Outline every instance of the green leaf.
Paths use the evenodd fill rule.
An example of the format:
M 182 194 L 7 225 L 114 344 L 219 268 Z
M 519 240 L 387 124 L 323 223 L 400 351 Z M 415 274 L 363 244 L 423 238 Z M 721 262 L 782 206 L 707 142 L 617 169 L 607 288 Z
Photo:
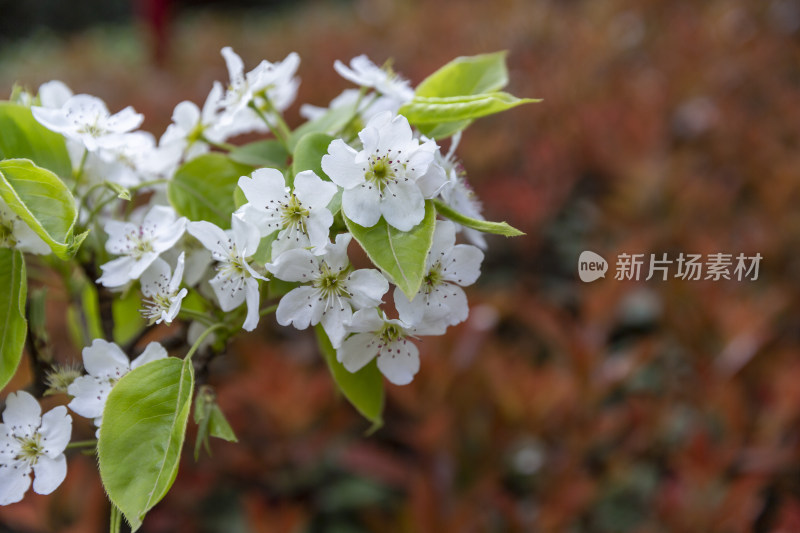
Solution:
M 236 162 L 223 154 L 209 153 L 200 156 L 182 165 L 168 185 L 168 199 L 179 214 L 193 221 L 205 220 L 213 223 L 223 229 L 229 228 L 231 215 L 235 209 L 234 194 L 239 177 L 249 175 L 254 167 Z
M 417 127 L 423 135 L 436 140 L 443 139 L 450 137 L 456 133 L 465 129 L 474 121 L 471 120 L 464 120 L 462 121 L 448 122 L 436 124 L 430 124 L 418 125 Z
M 480 94 L 500 90 L 508 84 L 508 74 L 506 66 L 506 51 L 499 52 L 470 56 L 459 57 L 446 64 L 421 82 L 416 89 L 415 95 L 422 97 L 445 97 Z
M 504 222 L 493 222 L 471 218 L 460 213 L 439 200 L 434 200 L 434 204 L 438 213 L 451 220 L 462 225 L 482 232 L 502 235 L 508 237 L 525 235 L 525 233 Z
M 306 122 L 293 131 L 289 139 L 289 148 L 294 154 L 296 151 L 296 146 L 303 137 L 310 133 L 319 133 L 336 134 L 350 122 L 355 115 L 356 107 L 348 105 L 330 109 L 323 115 L 313 120 Z
M 197 391 L 194 407 L 194 420 L 198 427 L 194 453 L 195 462 L 198 460 L 201 446 L 206 448 L 207 454 L 211 455 L 208 439 L 211 436 L 230 442 L 238 442 L 236 435 L 216 402 L 216 395 L 211 386 L 203 385 Z
M 67 151 L 64 138 L 60 135 L 49 130 L 37 122 L 29 108 L 8 102 L 0 102 L 0 159 L 24 158 L 32 160 L 39 166 L 47 169 L 62 177 L 70 177 L 72 173 L 72 167 L 69 155 Z
M 399 113 L 405 116 L 412 125 L 435 124 L 469 120 L 501 112 L 526 103 L 538 102 L 542 100 L 525 98 L 521 99 L 504 92 L 492 92 L 483 94 L 445 97 L 423 97 L 415 96 L 412 100 L 401 107 Z
M 383 378 L 374 360 L 355 373 L 350 372 L 337 360 L 336 351 L 332 346 L 322 326 L 318 324 L 315 328 L 319 347 L 335 382 L 341 392 L 360 413 L 373 424 L 370 431 L 376 430 L 383 424 L 382 417 L 384 402 L 384 391 Z
M 285 168 L 289 154 L 280 142 L 274 139 L 251 142 L 233 150 L 228 154 L 231 160 L 238 163 L 255 167 Z
M 347 227 L 375 265 L 379 267 L 390 280 L 402 290 L 409 300 L 413 299 L 420 287 L 424 277 L 427 254 L 432 244 L 436 213 L 432 203 L 426 200 L 424 219 L 408 232 L 401 231 L 387 224 L 383 217 L 372 227 L 366 228 L 344 217 Z
M 27 332 L 27 323 L 25 315 L 25 305 L 27 294 L 27 282 L 25 265 L 23 255 L 20 251 L 6 248 L 0 248 L 0 297 L 0 390 L 5 387 L 14 375 L 21 360 Z
M 328 153 L 328 147 L 335 138 L 325 133 L 309 133 L 300 139 L 296 146 L 294 158 L 292 166 L 292 174 L 294 175 L 306 170 L 311 170 L 322 179 L 327 181 L 331 181 L 329 177 L 322 169 L 321 164 L 322 157 Z M 342 192 L 340 188 L 330 202 L 328 208 L 334 216 L 341 210 L 341 200 Z
M 176 358 L 167 358 L 148 363 L 127 373 L 111 390 L 104 411 L 97 449 L 101 479 L 111 501 L 122 511 L 134 531 L 140 527 L 146 513 L 163 498 L 173 483 L 176 476 L 190 410 L 194 379 L 191 361 L 182 361 Z
M 77 211 L 73 197 L 66 185 L 51 171 L 38 167 L 28 159 L 8 159 L 0 162 L 0 196 L 14 213 L 20 217 L 52 250 L 60 259 L 69 259 L 77 250 L 86 234 L 74 238 L 73 231 L 77 218 Z

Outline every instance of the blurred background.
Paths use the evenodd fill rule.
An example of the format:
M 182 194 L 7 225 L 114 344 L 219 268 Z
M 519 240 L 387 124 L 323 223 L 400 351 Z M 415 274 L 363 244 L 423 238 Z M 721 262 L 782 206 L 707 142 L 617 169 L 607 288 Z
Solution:
M 129 104 L 147 116 L 143 127 L 160 136 L 179 100 L 204 101 L 213 81 L 228 79 L 219 48 L 231 44 L 251 69 L 262 59 L 277 61 L 293 50 L 301 55 L 299 101 L 323 106 L 349 84 L 334 73 L 332 62 L 365 53 L 379 65 L 388 59 L 414 84 L 456 56 L 508 49 L 511 93 L 545 100 L 479 121 L 467 130 L 458 152 L 490 220 L 506 220 L 528 234 L 518 239 L 492 238 L 480 282 L 468 291 L 472 309 L 469 321 L 421 344 L 422 368 L 411 386 L 389 388 L 384 428 L 366 437 L 367 423 L 337 394 L 311 334 L 266 322 L 214 363 L 210 379 L 241 443 L 212 442 L 213 456 L 193 461 L 188 444 L 174 488 L 145 520 L 144 532 L 688 532 L 800 532 L 800 53 L 800 2 L 794 0 L 696 2 L 687 0 L 530 1 L 382 0 L 297 1 L 81 0 L 0 1 L 0 96 L 9 94 L 14 81 L 34 90 L 45 80 L 61 79 L 75 91 L 99 95 L 115 111 Z M 109 513 L 93 458 L 72 454 L 66 483 L 51 497 L 29 494 L 22 503 L 0 509 L 0 532 L 105 531 Z M 761 270 L 756 281 L 614 281 L 614 258 L 621 253 L 682 253 L 762 254 Z M 577 257 L 583 249 L 598 252 L 612 263 L 607 278 L 586 285 L 577 278 Z M 76 423 L 76 435 L 91 438 L 93 428 Z M 287 114 L 290 125 L 300 124 L 296 103 Z M 79 354 L 59 346 L 63 360 Z

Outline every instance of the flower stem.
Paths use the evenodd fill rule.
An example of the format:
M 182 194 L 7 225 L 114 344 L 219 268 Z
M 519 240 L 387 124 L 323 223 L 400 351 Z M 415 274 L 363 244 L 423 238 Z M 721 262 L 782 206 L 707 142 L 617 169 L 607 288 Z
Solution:
M 194 354 L 198 349 L 207 336 L 211 334 L 215 330 L 226 328 L 226 325 L 223 323 L 217 323 L 207 328 L 198 338 L 194 343 L 187 354 L 185 360 L 190 360 Z
M 85 164 L 87 160 L 88 156 L 88 149 L 84 148 L 84 150 L 79 166 L 75 175 L 75 181 L 73 191 L 73 195 L 77 191 L 78 185 L 79 185 L 84 172 Z
M 66 449 L 71 449 L 85 447 L 91 447 L 96 446 L 98 441 L 96 439 L 92 440 L 78 441 L 71 442 L 67 444 Z
M 289 137 L 291 134 L 287 125 L 279 113 L 273 113 L 278 127 L 273 126 L 263 112 L 254 102 L 250 102 L 249 106 L 260 117 L 284 148 L 289 152 L 288 141 Z
M 264 316 L 272 313 L 276 311 L 279 304 L 275 304 L 270 306 L 263 308 L 259 311 L 259 316 Z
M 191 319 L 199 321 L 208 326 L 213 324 L 211 317 L 206 314 L 191 309 L 187 309 L 181 308 L 179 312 L 179 317 Z

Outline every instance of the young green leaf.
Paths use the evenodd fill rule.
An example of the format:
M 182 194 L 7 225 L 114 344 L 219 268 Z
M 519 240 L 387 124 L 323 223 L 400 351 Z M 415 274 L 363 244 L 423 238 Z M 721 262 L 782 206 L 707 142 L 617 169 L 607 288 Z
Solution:
M 216 402 L 216 395 L 210 386 L 205 385 L 199 388 L 195 398 L 193 418 L 198 427 L 194 453 L 195 462 L 198 460 L 201 446 L 205 448 L 210 456 L 209 437 L 214 437 L 231 442 L 238 442 L 236 435 Z
M 338 132 L 348 124 L 353 119 L 356 110 L 354 106 L 347 105 L 329 110 L 324 114 L 318 118 L 307 122 L 298 127 L 291 135 L 288 142 L 290 150 L 294 153 L 296 152 L 296 146 L 303 137 L 311 133 L 319 133 L 334 134 Z
M 231 213 L 235 210 L 234 191 L 241 176 L 248 175 L 253 171 L 253 167 L 236 162 L 223 154 L 209 153 L 200 156 L 186 163 L 178 169 L 174 177 L 168 184 L 168 199 L 179 214 L 193 221 L 205 220 L 213 223 L 221 228 L 226 229 L 230 227 Z
M 382 414 L 384 403 L 384 395 L 383 378 L 374 360 L 357 372 L 351 373 L 337 360 L 336 351 L 332 346 L 323 328 L 318 324 L 315 328 L 319 347 L 335 382 L 341 392 L 356 409 L 368 420 L 373 423 L 372 430 L 378 429 L 382 424 Z
M 424 276 L 427 254 L 432 244 L 436 213 L 432 201 L 426 201 L 425 215 L 422 221 L 408 232 L 401 231 L 387 224 L 382 217 L 375 226 L 366 228 L 344 217 L 347 227 L 375 265 L 379 267 L 392 282 L 400 288 L 409 299 L 413 299 L 420 287 Z
M 502 235 L 507 237 L 524 235 L 526 234 L 504 222 L 493 222 L 471 218 L 462 214 L 438 200 L 434 200 L 434 204 L 438 213 L 447 218 L 459 224 L 482 232 Z
M 85 235 L 74 237 L 73 231 L 77 218 L 77 211 L 73 197 L 66 185 L 51 171 L 37 166 L 28 159 L 7 159 L 0 162 L 0 196 L 14 213 L 22 219 L 52 250 L 60 259 L 68 259 L 74 254 Z
M 49 130 L 37 122 L 28 108 L 8 102 L 0 102 L 0 159 L 25 158 L 33 161 L 39 166 L 47 169 L 64 178 L 72 176 L 72 167 L 69 155 L 67 151 L 64 138 L 60 135 Z
M 20 251 L 6 248 L 0 248 L 0 391 L 4 388 L 14 375 L 20 362 L 25 343 L 27 330 L 27 323 L 25 315 L 25 305 L 27 294 L 27 282 L 25 266 L 23 255 Z
M 399 113 L 405 116 L 412 125 L 436 124 L 470 120 L 497 113 L 513 108 L 526 103 L 540 102 L 541 100 L 525 98 L 521 99 L 504 92 L 491 92 L 482 94 L 445 97 L 425 97 L 415 96 L 412 100 L 401 107 Z
M 296 146 L 294 160 L 292 166 L 292 174 L 295 175 L 305 170 L 311 170 L 322 179 L 328 181 L 332 181 L 322 169 L 321 164 L 322 157 L 327 154 L 328 147 L 334 139 L 332 136 L 325 133 L 309 133 L 301 138 Z M 334 216 L 341 210 L 341 200 L 342 192 L 340 188 L 329 203 L 328 208 Z
M 500 90 L 508 84 L 508 74 L 506 66 L 506 51 L 480 55 L 459 57 L 451 61 L 423 80 L 416 88 L 415 95 L 422 97 L 447 97 L 478 94 Z
M 140 527 L 146 513 L 164 497 L 176 478 L 190 410 L 194 381 L 192 363 L 172 357 L 150 362 L 129 372 L 111 390 L 104 411 L 97 449 L 101 479 L 110 499 L 123 513 L 134 532 Z
M 279 141 L 272 139 L 249 143 L 233 150 L 228 154 L 231 160 L 238 163 L 255 167 L 266 167 L 282 169 L 287 165 L 288 154 L 283 145 Z

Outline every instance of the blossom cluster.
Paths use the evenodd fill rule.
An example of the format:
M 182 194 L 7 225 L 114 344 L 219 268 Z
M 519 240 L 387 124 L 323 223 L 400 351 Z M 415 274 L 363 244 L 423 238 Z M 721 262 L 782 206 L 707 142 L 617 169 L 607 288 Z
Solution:
M 316 128 L 330 140 L 310 169 L 262 164 L 235 179 L 235 208 L 220 214 L 203 204 L 216 215 L 207 220 L 175 199 L 171 184 L 184 166 L 213 152 L 232 156 L 237 147 L 227 142 L 244 133 L 272 133 L 289 157 L 297 141 L 281 116 L 297 95 L 299 57 L 293 53 L 275 64 L 265 60 L 247 72 L 241 58 L 228 47 L 222 49 L 229 76 L 227 85 L 215 81 L 202 108 L 186 100 L 175 107 L 170 125 L 159 138 L 139 129 L 144 117 L 130 107 L 112 114 L 98 97 L 74 93 L 58 80 L 41 85 L 37 94 L 19 93 L 15 101 L 29 106 L 35 121 L 64 138 L 72 165 L 79 224 L 95 233 L 96 282 L 105 291 L 121 295 L 139 290 L 141 315 L 151 324 L 169 325 L 178 320 L 189 324 L 189 341 L 197 340 L 196 328 L 216 323 L 252 332 L 264 314 L 274 309 L 278 324 L 303 329 L 321 327 L 345 370 L 355 373 L 373 361 L 386 379 L 399 386 L 410 383 L 421 367 L 417 341 L 467 320 L 469 308 L 463 287 L 476 283 L 487 244 L 481 231 L 430 215 L 436 202 L 461 215 L 460 221 L 482 222 L 481 210 L 456 156 L 460 133 L 452 135 L 445 155 L 438 141 L 423 134 L 400 112 L 416 95 L 409 82 L 387 67 L 378 67 L 363 55 L 346 64 L 336 61 L 334 70 L 359 88 L 345 90 L 325 108 L 303 105 L 300 113 L 314 125 L 343 110 L 350 114 L 347 120 Z M 34 491 L 48 494 L 63 480 L 66 470 L 64 451 L 71 433 L 71 419 L 63 405 L 43 415 L 36 400 L 24 391 L 9 395 L 0 432 L 0 505 L 20 500 L 35 473 Z M 60 391 L 70 396 L 69 409 L 101 428 L 106 401 L 114 385 L 131 370 L 168 356 L 165 347 L 153 342 L 133 361 L 111 340 L 95 339 L 82 352 L 86 374 L 61 380 Z M 392 242 L 381 243 L 399 264 L 399 274 L 378 261 L 363 269 L 350 262 L 357 243 L 373 258 L 361 232 L 378 231 L 401 236 L 419 233 L 421 252 L 414 293 L 402 282 L 406 268 Z M 0 199 L 0 246 L 30 253 L 49 254 L 49 245 Z M 262 299 L 280 295 L 274 307 L 262 307 Z M 273 283 L 281 283 L 283 291 L 273 291 Z M 459 233 L 467 242 L 457 243 Z

